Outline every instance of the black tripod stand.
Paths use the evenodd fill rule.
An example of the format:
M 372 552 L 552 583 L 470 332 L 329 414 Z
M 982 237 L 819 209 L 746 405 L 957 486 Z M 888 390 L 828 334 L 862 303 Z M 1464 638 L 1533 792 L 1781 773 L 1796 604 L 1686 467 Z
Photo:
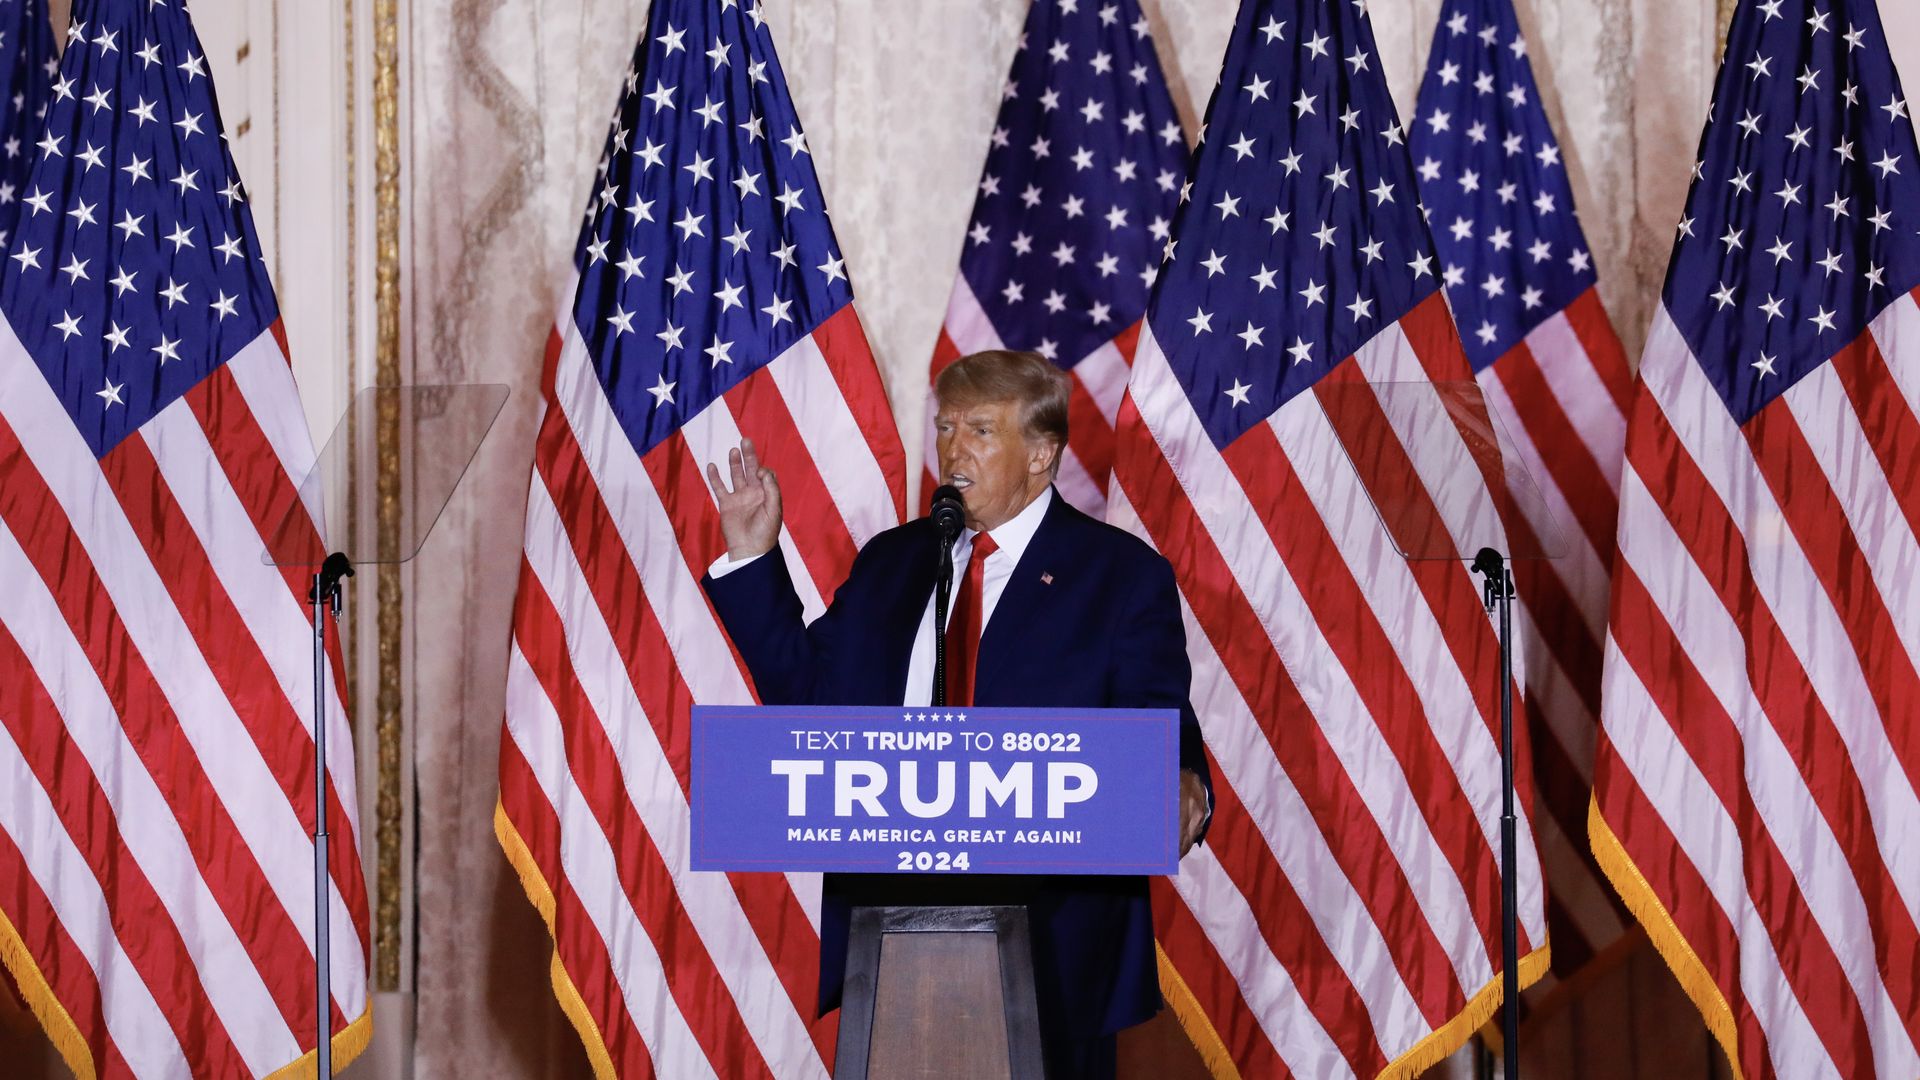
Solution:
M 1482 548 L 1475 557 L 1471 570 L 1484 576 L 1483 594 L 1488 611 L 1497 611 L 1500 652 L 1500 697 L 1502 788 L 1501 851 L 1502 1009 L 1501 1016 L 1503 1069 L 1505 1080 L 1518 1080 L 1518 1006 L 1517 885 L 1515 867 L 1517 855 L 1517 826 L 1515 805 L 1511 630 L 1511 603 L 1515 595 L 1512 576 L 1503 555 L 1492 548 Z
M 315 813 L 314 848 L 315 989 L 317 1010 L 316 1073 L 318 1080 L 330 1080 L 332 1074 L 331 1055 L 330 920 L 328 912 L 331 884 L 328 866 L 329 834 L 326 826 L 328 797 L 327 765 L 326 680 L 328 666 L 325 639 L 325 616 L 330 613 L 338 619 L 342 603 L 341 581 L 354 575 L 353 569 L 346 555 L 336 552 L 329 555 L 314 576 L 309 598 L 312 617 L 314 680 Z

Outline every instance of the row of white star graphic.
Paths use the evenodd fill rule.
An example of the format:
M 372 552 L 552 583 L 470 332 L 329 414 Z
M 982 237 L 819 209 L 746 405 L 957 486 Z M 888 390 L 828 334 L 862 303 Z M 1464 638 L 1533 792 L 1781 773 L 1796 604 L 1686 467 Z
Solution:
M 155 239 L 165 239 L 173 244 L 175 255 L 185 249 L 198 247 L 193 240 L 195 228 L 178 223 L 174 232 Z M 148 215 L 135 216 L 129 211 L 115 227 L 123 232 L 123 243 L 137 236 L 145 237 L 144 224 L 148 219 Z M 224 256 L 225 263 L 244 257 L 243 238 L 223 232 L 224 241 L 213 248 Z M 39 257 L 43 249 L 22 244 L 21 250 L 8 257 L 21 264 L 21 271 L 42 268 Z M 70 254 L 70 263 L 60 271 L 70 274 L 70 284 L 83 280 L 91 280 L 85 269 L 92 261 L 80 259 L 77 252 Z M 81 203 L 75 210 L 91 212 L 90 204 Z
M 1128 208 L 1115 204 L 1102 216 L 1112 231 L 1141 228 L 1128 221 Z M 968 240 L 976 246 L 989 243 L 992 235 L 992 225 L 977 218 L 969 229 Z M 1060 207 L 1069 220 L 1085 216 L 1085 200 L 1076 196 L 1072 196 Z M 1156 215 L 1145 228 L 1157 239 L 1165 240 L 1170 225 L 1164 216 Z M 1018 231 L 1011 244 L 1016 253 L 1023 255 L 1030 253 L 1032 246 L 1032 237 L 1024 231 Z M 1039 193 L 1035 187 L 1033 199 L 1028 203 L 1030 208 L 1039 204 Z M 1072 258 L 1070 254 L 1063 258 L 1063 265 Z M 1170 183 L 1166 190 L 1173 190 Z M 1074 249 L 1066 248 L 1069 253 Z
M 1054 156 L 1054 140 L 1038 134 L 1026 148 L 1035 161 L 1043 161 Z M 1146 113 L 1130 111 L 1118 121 L 1128 135 L 1146 135 Z M 1169 146 L 1179 146 L 1182 137 L 1179 122 L 1168 120 L 1160 129 L 1160 140 Z M 987 154 L 1007 148 L 1013 134 L 1003 127 L 995 127 L 987 148 Z M 1092 168 L 1092 151 L 1082 141 L 1073 153 L 1073 165 L 1084 171 Z M 1100 103 L 1090 99 L 1076 112 L 1086 116 L 1089 110 L 1100 111 Z M 1048 90 L 1048 94 L 1054 94 L 1054 90 Z
M 1744 108 L 1742 118 L 1734 123 L 1743 130 L 1743 138 L 1753 137 L 1766 123 L 1765 114 Z M 1888 113 L 1890 123 L 1908 117 L 1908 103 L 1895 95 L 1890 95 L 1887 104 L 1875 107 Z M 1797 149 L 1805 149 L 1812 130 L 1796 124 L 1795 130 L 1786 137 Z M 1851 107 L 1860 107 L 1859 90 L 1855 84 L 1849 82 L 1840 89 L 1841 98 Z M 1806 81 L 1810 77 L 1815 80 L 1823 73 L 1808 69 L 1802 73 L 1801 81 Z
M 632 149 L 632 158 L 641 162 L 642 176 L 649 168 L 664 167 L 663 153 L 669 146 L 665 143 L 657 143 L 648 135 L 641 146 Z M 790 125 L 789 134 L 776 140 L 788 150 L 790 162 L 803 154 L 811 156 L 805 135 L 796 125 Z M 746 133 L 749 144 L 766 140 L 765 117 L 761 114 L 749 112 L 748 119 L 734 125 Z M 702 134 L 718 122 L 726 101 L 709 97 L 704 105 L 693 110 L 703 121 L 701 129 Z M 633 130 L 617 125 L 613 132 L 611 153 L 627 153 Z M 675 88 L 656 87 L 655 93 L 645 96 L 658 107 L 663 89 L 669 93 Z M 604 176 L 607 170 L 608 158 L 603 155 L 598 172 Z M 669 97 L 665 108 L 674 109 Z M 696 147 L 695 158 L 701 157 Z
M 1513 248 L 1513 231 L 1504 227 L 1496 227 L 1485 239 L 1494 252 L 1503 252 Z M 1447 229 L 1456 243 L 1474 239 L 1475 223 L 1471 218 L 1460 216 Z M 1543 237 L 1539 237 L 1526 249 L 1535 264 L 1544 262 L 1552 257 L 1553 243 Z M 1585 269 L 1576 265 L 1575 270 Z
M 1539 160 L 1543 168 L 1552 168 L 1561 165 L 1560 149 L 1556 143 L 1549 141 L 1544 143 L 1532 156 Z M 1502 148 L 1506 156 L 1513 157 L 1525 153 L 1526 143 L 1525 135 L 1515 132 L 1503 137 Z M 1450 132 L 1451 115 L 1443 111 L 1437 111 L 1428 117 L 1427 122 L 1435 135 Z M 1471 143 L 1478 145 L 1487 141 L 1488 136 L 1486 123 L 1476 122 L 1464 132 Z M 1437 178 L 1442 165 L 1430 156 L 1424 158 L 1419 168 L 1423 179 L 1431 181 Z
M 130 175 L 129 186 L 143 180 L 154 181 L 151 171 L 152 157 L 141 158 L 136 155 L 120 170 Z M 200 170 L 190 170 L 182 166 L 181 171 L 167 182 L 179 187 L 182 200 L 190 192 L 202 190 L 199 183 Z M 50 212 L 53 193 L 41 191 L 37 186 L 33 192 L 25 197 L 25 202 L 33 211 L 33 217 Z M 245 202 L 243 190 L 237 179 L 230 179 L 227 186 L 218 190 L 230 209 L 236 202 Z M 97 204 L 90 204 L 80 201 L 75 209 L 67 212 L 68 216 L 75 217 L 80 226 L 96 223 L 92 215 Z M 100 151 L 93 151 L 94 156 L 98 157 Z M 89 164 L 89 170 L 96 166 Z
M 921 712 L 910 712 L 902 712 L 903 722 L 967 722 L 967 714 L 963 712 L 959 713 Z
M 177 66 L 186 76 L 190 84 L 194 79 L 208 76 L 204 56 L 189 54 L 186 60 Z M 101 50 L 102 55 L 119 51 L 119 31 L 108 31 L 102 26 L 90 43 Z M 134 54 L 141 59 L 143 68 L 150 68 L 161 64 L 159 45 L 151 40 L 143 40 L 143 47 Z M 76 21 L 69 24 L 67 36 L 70 43 L 86 43 L 86 22 Z M 48 72 L 51 76 L 58 71 L 58 62 L 50 60 Z M 164 6 L 161 0 L 149 0 L 155 5 Z
M 727 283 L 710 295 L 719 302 L 721 315 L 734 308 L 746 308 L 740 297 L 745 285 Z M 795 301 L 784 300 L 776 294 L 768 306 L 759 309 L 771 318 L 770 328 L 793 321 L 789 311 Z M 616 302 L 614 314 L 605 321 L 615 328 L 615 338 L 633 332 L 633 321 L 639 312 L 628 312 L 622 302 Z M 675 296 L 691 290 L 692 271 L 682 269 L 667 279 L 674 286 Z M 680 347 L 679 331 L 673 329 L 669 318 L 662 340 L 668 342 L 670 348 Z
M 1510 132 L 1502 138 L 1502 150 L 1507 157 L 1516 157 L 1526 152 L 1526 138 L 1522 133 Z M 1560 164 L 1560 152 L 1557 145 L 1549 141 L 1533 154 L 1541 162 L 1543 167 L 1550 168 Z M 1477 121 L 1464 132 L 1473 145 L 1482 145 L 1488 140 L 1487 124 Z M 1420 166 L 1423 179 L 1431 181 L 1437 177 L 1442 164 L 1429 156 L 1424 158 Z
M 1045 253 L 1061 268 L 1076 265 L 1080 260 L 1078 246 L 1061 241 L 1052 252 Z M 1030 256 L 1034 249 L 1033 236 L 1020 230 L 1009 244 L 1010 250 L 1018 256 Z M 1094 263 L 1102 277 L 1112 277 L 1118 270 L 1118 256 L 1107 251 Z M 1166 240 L 1170 234 L 1170 225 L 1164 217 L 1156 216 L 1151 224 L 1145 227 L 1149 235 L 1158 240 Z M 977 246 L 990 243 L 991 227 L 983 223 L 977 223 L 968 233 L 969 241 Z M 1123 209 L 1116 207 L 1108 215 L 1109 226 L 1117 228 L 1125 226 Z M 1120 226 L 1113 226 L 1116 219 L 1120 220 Z
M 628 250 L 623 259 L 612 264 L 622 270 L 624 281 L 643 276 L 645 257 Z M 734 233 L 718 238 L 733 247 L 733 255 L 752 254 L 749 240 L 753 232 L 736 224 Z M 785 270 L 795 270 L 797 266 L 797 246 L 789 240 L 768 253 Z M 843 260 L 830 252 L 826 261 L 815 268 L 826 275 L 826 284 L 831 285 L 834 280 L 846 280 Z M 588 266 L 596 265 L 607 260 L 607 250 L 612 238 L 598 238 L 587 246 Z M 701 216 L 688 223 L 696 227 L 683 235 L 683 241 L 694 235 L 705 236 L 697 227 Z M 683 271 L 676 265 L 676 275 L 666 279 L 672 283 L 681 272 L 691 275 L 693 271 Z M 676 295 L 687 290 L 676 282 Z
M 1118 24 L 1119 9 L 1116 5 L 1106 4 L 1097 9 L 1097 16 L 1102 26 L 1114 26 Z M 1145 16 L 1141 15 L 1129 26 L 1136 37 L 1145 39 L 1150 31 L 1150 24 Z M 1078 13 L 1080 0 L 1058 0 L 1058 9 L 1061 15 L 1072 15 Z M 1024 45 L 1024 34 L 1021 41 Z
M 1150 72 L 1146 63 L 1137 63 L 1128 70 L 1129 77 L 1137 86 L 1145 86 L 1150 78 Z M 1092 62 L 1096 73 L 1105 74 L 1110 69 L 1111 59 L 1108 53 L 1098 53 Z M 1002 101 L 1016 99 L 1018 95 L 1017 79 L 1011 77 L 1003 84 Z
M 1583 249 L 1576 248 L 1566 260 L 1570 270 L 1575 273 L 1587 273 L 1592 267 L 1591 254 Z M 1496 274 L 1490 274 L 1480 286 L 1490 299 L 1506 294 L 1506 278 Z M 1459 288 L 1465 284 L 1465 269 L 1448 263 L 1443 270 L 1443 281 L 1447 288 Z M 1550 257 L 1550 245 L 1542 239 L 1529 249 L 1535 265 L 1544 262 Z M 1529 289 L 1526 293 L 1538 295 L 1540 290 Z M 1537 301 L 1525 304 L 1529 309 L 1537 305 Z
M 1106 100 L 1096 96 L 1087 96 L 1081 106 L 1072 110 L 1081 114 L 1088 124 L 1106 121 Z M 1130 109 L 1119 118 L 1123 130 L 1128 134 L 1146 134 L 1146 115 L 1137 109 Z M 1053 113 L 1062 106 L 1063 91 L 1054 86 L 1047 86 L 1038 96 L 1037 100 L 1044 113 Z M 1159 129 L 1160 137 L 1170 145 L 1180 140 L 1180 130 L 1177 121 L 1170 121 Z M 1016 80 L 1010 79 L 1003 85 L 1002 101 L 1021 101 L 1021 94 Z M 996 128 L 994 146 L 1004 146 L 1007 135 L 1004 128 Z M 1136 69 L 1144 78 L 1146 68 L 1142 65 Z
M 1009 305 L 1021 303 L 1026 299 L 1026 285 L 1018 278 L 1008 277 L 999 292 L 1004 301 Z M 1058 315 L 1066 309 L 1066 297 L 1057 290 L 1051 290 L 1040 302 L 1052 314 Z M 1150 264 L 1143 267 L 1137 274 L 1147 287 L 1151 288 L 1160 272 L 1159 264 Z M 1118 258 L 1110 254 L 1100 260 L 1099 267 L 1103 278 L 1118 272 Z M 1095 315 L 1095 326 L 1102 325 L 1108 320 L 1111 305 L 1096 302 L 1089 311 Z
M 140 349 L 131 341 L 132 327 L 121 327 L 117 320 L 109 320 L 109 329 L 97 339 L 108 346 L 108 359 L 112 359 L 121 349 L 134 349 L 136 356 Z M 170 361 L 179 361 L 183 338 L 169 338 L 163 330 L 159 337 L 159 343 L 147 351 L 158 357 L 154 364 L 162 368 Z M 62 318 L 51 322 L 52 327 L 61 332 L 63 345 L 84 333 L 83 317 L 64 310 Z M 239 297 L 218 292 L 216 300 L 208 306 L 218 321 L 237 316 Z M 122 394 L 125 388 L 125 382 L 117 384 L 107 375 L 102 390 L 93 393 L 107 403 L 107 407 L 125 404 Z M 160 292 L 169 300 L 169 310 L 176 304 L 185 302 L 185 284 L 169 278 L 169 287 Z M 129 289 L 133 286 L 129 275 L 124 282 Z M 116 278 L 115 285 L 122 284 L 122 279 Z
M 1805 21 L 1809 28 L 1809 37 L 1816 37 L 1819 33 L 1832 33 L 1830 24 L 1831 12 L 1815 9 Z M 1766 0 L 1758 6 L 1763 15 L 1763 25 L 1784 17 L 1779 13 L 1783 0 Z M 1849 22 L 1847 32 L 1841 35 L 1847 43 L 1849 52 L 1862 47 L 1865 31 Z
M 1085 215 L 1087 197 L 1069 193 L 1059 204 L 1059 208 L 1069 220 Z M 1019 197 L 1020 201 L 1029 209 L 1037 208 L 1045 198 L 1042 189 L 1039 184 L 1028 184 Z M 1156 185 L 1164 192 L 1172 193 L 1179 183 L 1175 173 L 1163 170 L 1155 180 Z M 1106 213 L 1111 228 L 1127 227 L 1123 217 L 1127 211 L 1116 204 Z M 983 184 L 983 194 L 990 196 L 999 194 L 998 177 L 989 176 Z M 977 218 L 973 226 L 978 227 L 981 223 Z M 1119 221 L 1115 223 L 1116 214 L 1120 216 Z
M 1457 12 L 1447 21 L 1447 28 L 1451 36 L 1461 36 L 1469 31 L 1469 16 L 1463 12 Z M 1487 45 L 1493 46 L 1499 30 L 1493 25 L 1486 25 L 1473 32 Z M 1516 35 L 1508 47 L 1514 52 L 1516 57 L 1525 56 L 1525 47 L 1524 40 Z

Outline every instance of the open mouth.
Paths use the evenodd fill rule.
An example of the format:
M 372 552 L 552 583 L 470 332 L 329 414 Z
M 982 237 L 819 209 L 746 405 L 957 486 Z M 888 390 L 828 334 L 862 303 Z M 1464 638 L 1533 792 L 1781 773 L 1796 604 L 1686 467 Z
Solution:
M 958 473 L 949 473 L 945 478 L 944 482 L 949 485 L 964 493 L 971 487 L 973 482 L 971 478 L 964 474 Z

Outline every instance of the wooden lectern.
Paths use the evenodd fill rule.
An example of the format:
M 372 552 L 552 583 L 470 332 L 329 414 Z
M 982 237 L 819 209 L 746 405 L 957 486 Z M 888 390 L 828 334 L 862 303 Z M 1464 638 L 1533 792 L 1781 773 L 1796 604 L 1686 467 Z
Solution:
M 976 708 L 956 712 L 864 706 L 694 706 L 691 869 L 700 872 L 825 872 L 822 918 L 848 919 L 835 1080 L 1042 1080 L 1045 1076 L 1030 911 L 1060 874 L 1147 875 L 1178 872 L 1178 713 L 1171 709 Z
M 921 1080 L 938 1077 L 964 1077 L 982 1080 L 1043 1080 L 1044 1075 L 1026 907 L 1017 905 L 943 906 L 860 906 L 853 908 L 834 1080 Z

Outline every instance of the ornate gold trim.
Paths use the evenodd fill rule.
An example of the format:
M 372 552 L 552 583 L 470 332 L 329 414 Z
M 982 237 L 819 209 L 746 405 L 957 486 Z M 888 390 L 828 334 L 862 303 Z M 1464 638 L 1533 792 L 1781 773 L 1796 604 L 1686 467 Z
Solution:
M 348 0 L 343 4 L 344 106 L 344 215 L 346 243 L 341 276 L 345 284 L 346 399 L 348 403 L 347 446 L 357 446 L 358 417 L 350 408 L 359 387 L 360 354 L 357 332 L 358 299 L 357 280 L 358 239 L 357 202 L 357 89 L 356 24 L 357 0 Z M 346 699 L 349 724 L 357 739 L 362 715 L 357 644 L 361 622 L 358 611 L 359 596 L 350 577 L 342 583 L 346 599 L 347 625 L 341 629 L 346 675 Z M 358 454 L 348 453 L 348 491 L 358 491 L 360 465 Z M 348 499 L 346 535 L 351 537 L 357 534 L 358 508 L 356 501 Z M 364 845 L 364 837 L 355 839 Z
M 1716 25 L 1717 29 L 1716 64 L 1723 58 L 1732 19 L 1740 0 L 1718 0 Z
M 377 572 L 378 640 L 377 743 L 378 749 L 376 903 L 375 932 L 377 990 L 399 990 L 401 962 L 401 883 L 403 703 L 402 684 L 402 583 L 399 566 L 383 561 Z M 401 383 L 399 64 L 397 0 L 373 0 L 373 96 L 374 104 L 377 346 L 375 383 L 387 388 Z M 400 418 L 397 401 L 383 397 L 377 416 L 377 479 L 379 543 L 383 556 L 398 547 L 401 518 Z

